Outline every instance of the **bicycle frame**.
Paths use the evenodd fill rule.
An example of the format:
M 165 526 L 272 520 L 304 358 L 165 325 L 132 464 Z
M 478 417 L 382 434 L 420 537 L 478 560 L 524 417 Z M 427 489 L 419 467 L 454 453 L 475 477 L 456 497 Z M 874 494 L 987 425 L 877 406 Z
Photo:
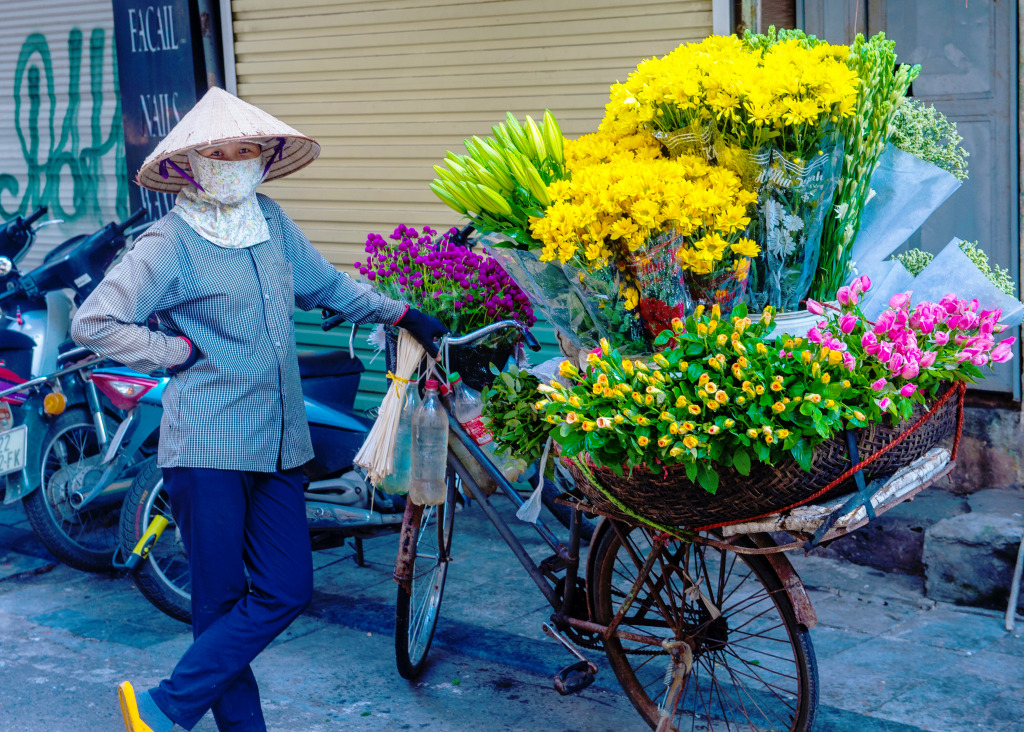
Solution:
M 488 502 L 468 469 L 455 455 L 451 453 L 448 464 L 455 469 L 461 480 L 463 486 L 480 505 L 489 519 L 553 608 L 559 612 L 571 602 L 576 579 L 578 575 L 580 534 L 579 527 L 579 510 L 573 510 L 568 548 L 540 519 L 533 526 L 561 561 L 565 562 L 568 573 L 566 581 L 566 597 L 561 601 L 539 565 L 535 563 L 507 523 Z M 500 491 L 519 509 L 525 502 L 511 484 L 484 454 L 471 436 L 466 433 L 449 412 L 449 426 L 472 457 L 497 485 Z

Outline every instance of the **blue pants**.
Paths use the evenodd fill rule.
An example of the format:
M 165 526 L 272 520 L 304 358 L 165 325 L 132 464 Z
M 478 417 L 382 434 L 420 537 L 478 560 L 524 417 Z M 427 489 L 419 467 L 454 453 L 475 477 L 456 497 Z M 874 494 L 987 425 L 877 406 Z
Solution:
M 184 468 L 164 469 L 164 485 L 189 559 L 194 642 L 177 663 L 171 676 L 150 692 L 155 703 L 177 724 L 190 730 L 210 708 L 220 731 L 265 731 L 257 684 L 249 663 L 299 615 L 312 596 L 312 558 L 304 504 L 301 468 L 270 473 Z M 248 568 L 251 590 L 244 570 Z

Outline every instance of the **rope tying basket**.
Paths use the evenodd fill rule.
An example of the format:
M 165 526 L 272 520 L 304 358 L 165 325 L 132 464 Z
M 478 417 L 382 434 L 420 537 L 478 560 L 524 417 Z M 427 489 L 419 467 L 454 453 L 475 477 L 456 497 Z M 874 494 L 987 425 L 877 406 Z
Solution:
M 853 488 L 853 474 L 861 468 L 869 479 L 886 479 L 955 433 L 953 458 L 962 428 L 964 384 L 955 384 L 944 391 L 927 407 L 915 405 L 914 416 L 892 427 L 877 423 L 857 431 L 858 454 L 864 457 L 858 465 L 852 465 L 843 435 L 838 435 L 816 446 L 811 471 L 805 471 L 791 458 L 772 465 L 753 462 L 749 475 L 743 476 L 731 469 L 721 469 L 718 491 L 713 495 L 688 479 L 682 464 L 654 471 L 639 467 L 621 477 L 609 469 L 595 466 L 585 454 L 581 456 L 585 471 L 573 460 L 563 459 L 580 490 L 598 512 L 635 523 L 636 517 L 665 526 L 704 530 L 761 517 L 803 504 L 830 492 L 840 492 Z

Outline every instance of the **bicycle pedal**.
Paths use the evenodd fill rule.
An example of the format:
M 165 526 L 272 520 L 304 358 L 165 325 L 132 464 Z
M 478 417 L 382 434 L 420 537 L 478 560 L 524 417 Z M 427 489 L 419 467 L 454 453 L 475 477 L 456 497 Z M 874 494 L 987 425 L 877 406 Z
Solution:
M 543 560 L 539 563 L 538 568 L 543 574 L 548 575 L 554 574 L 563 571 L 567 566 L 567 561 L 562 557 L 556 554 L 549 557 Z
M 577 693 L 590 686 L 595 680 L 594 666 L 588 661 L 578 661 L 560 671 L 554 678 L 554 686 L 560 695 L 569 695 Z

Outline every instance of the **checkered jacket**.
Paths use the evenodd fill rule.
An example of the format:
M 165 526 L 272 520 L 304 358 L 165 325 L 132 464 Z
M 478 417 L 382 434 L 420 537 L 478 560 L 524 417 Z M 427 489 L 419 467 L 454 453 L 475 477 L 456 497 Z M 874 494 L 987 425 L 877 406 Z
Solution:
M 83 304 L 74 318 L 71 333 L 76 343 L 146 373 L 184 363 L 191 352 L 185 340 L 150 330 L 144 323 L 153 312 L 172 329 L 189 337 L 204 355 L 194 365 L 173 376 L 165 389 L 158 459 L 160 467 L 189 467 L 270 472 L 299 466 L 314 457 L 303 402 L 294 339 L 293 308 L 329 307 L 341 312 L 351 323 L 394 322 L 405 312 L 405 305 L 383 297 L 334 269 L 316 250 L 293 222 L 271 198 L 256 196 L 269 225 L 270 239 L 248 248 L 224 249 L 202 238 L 173 212 L 153 223 Z

